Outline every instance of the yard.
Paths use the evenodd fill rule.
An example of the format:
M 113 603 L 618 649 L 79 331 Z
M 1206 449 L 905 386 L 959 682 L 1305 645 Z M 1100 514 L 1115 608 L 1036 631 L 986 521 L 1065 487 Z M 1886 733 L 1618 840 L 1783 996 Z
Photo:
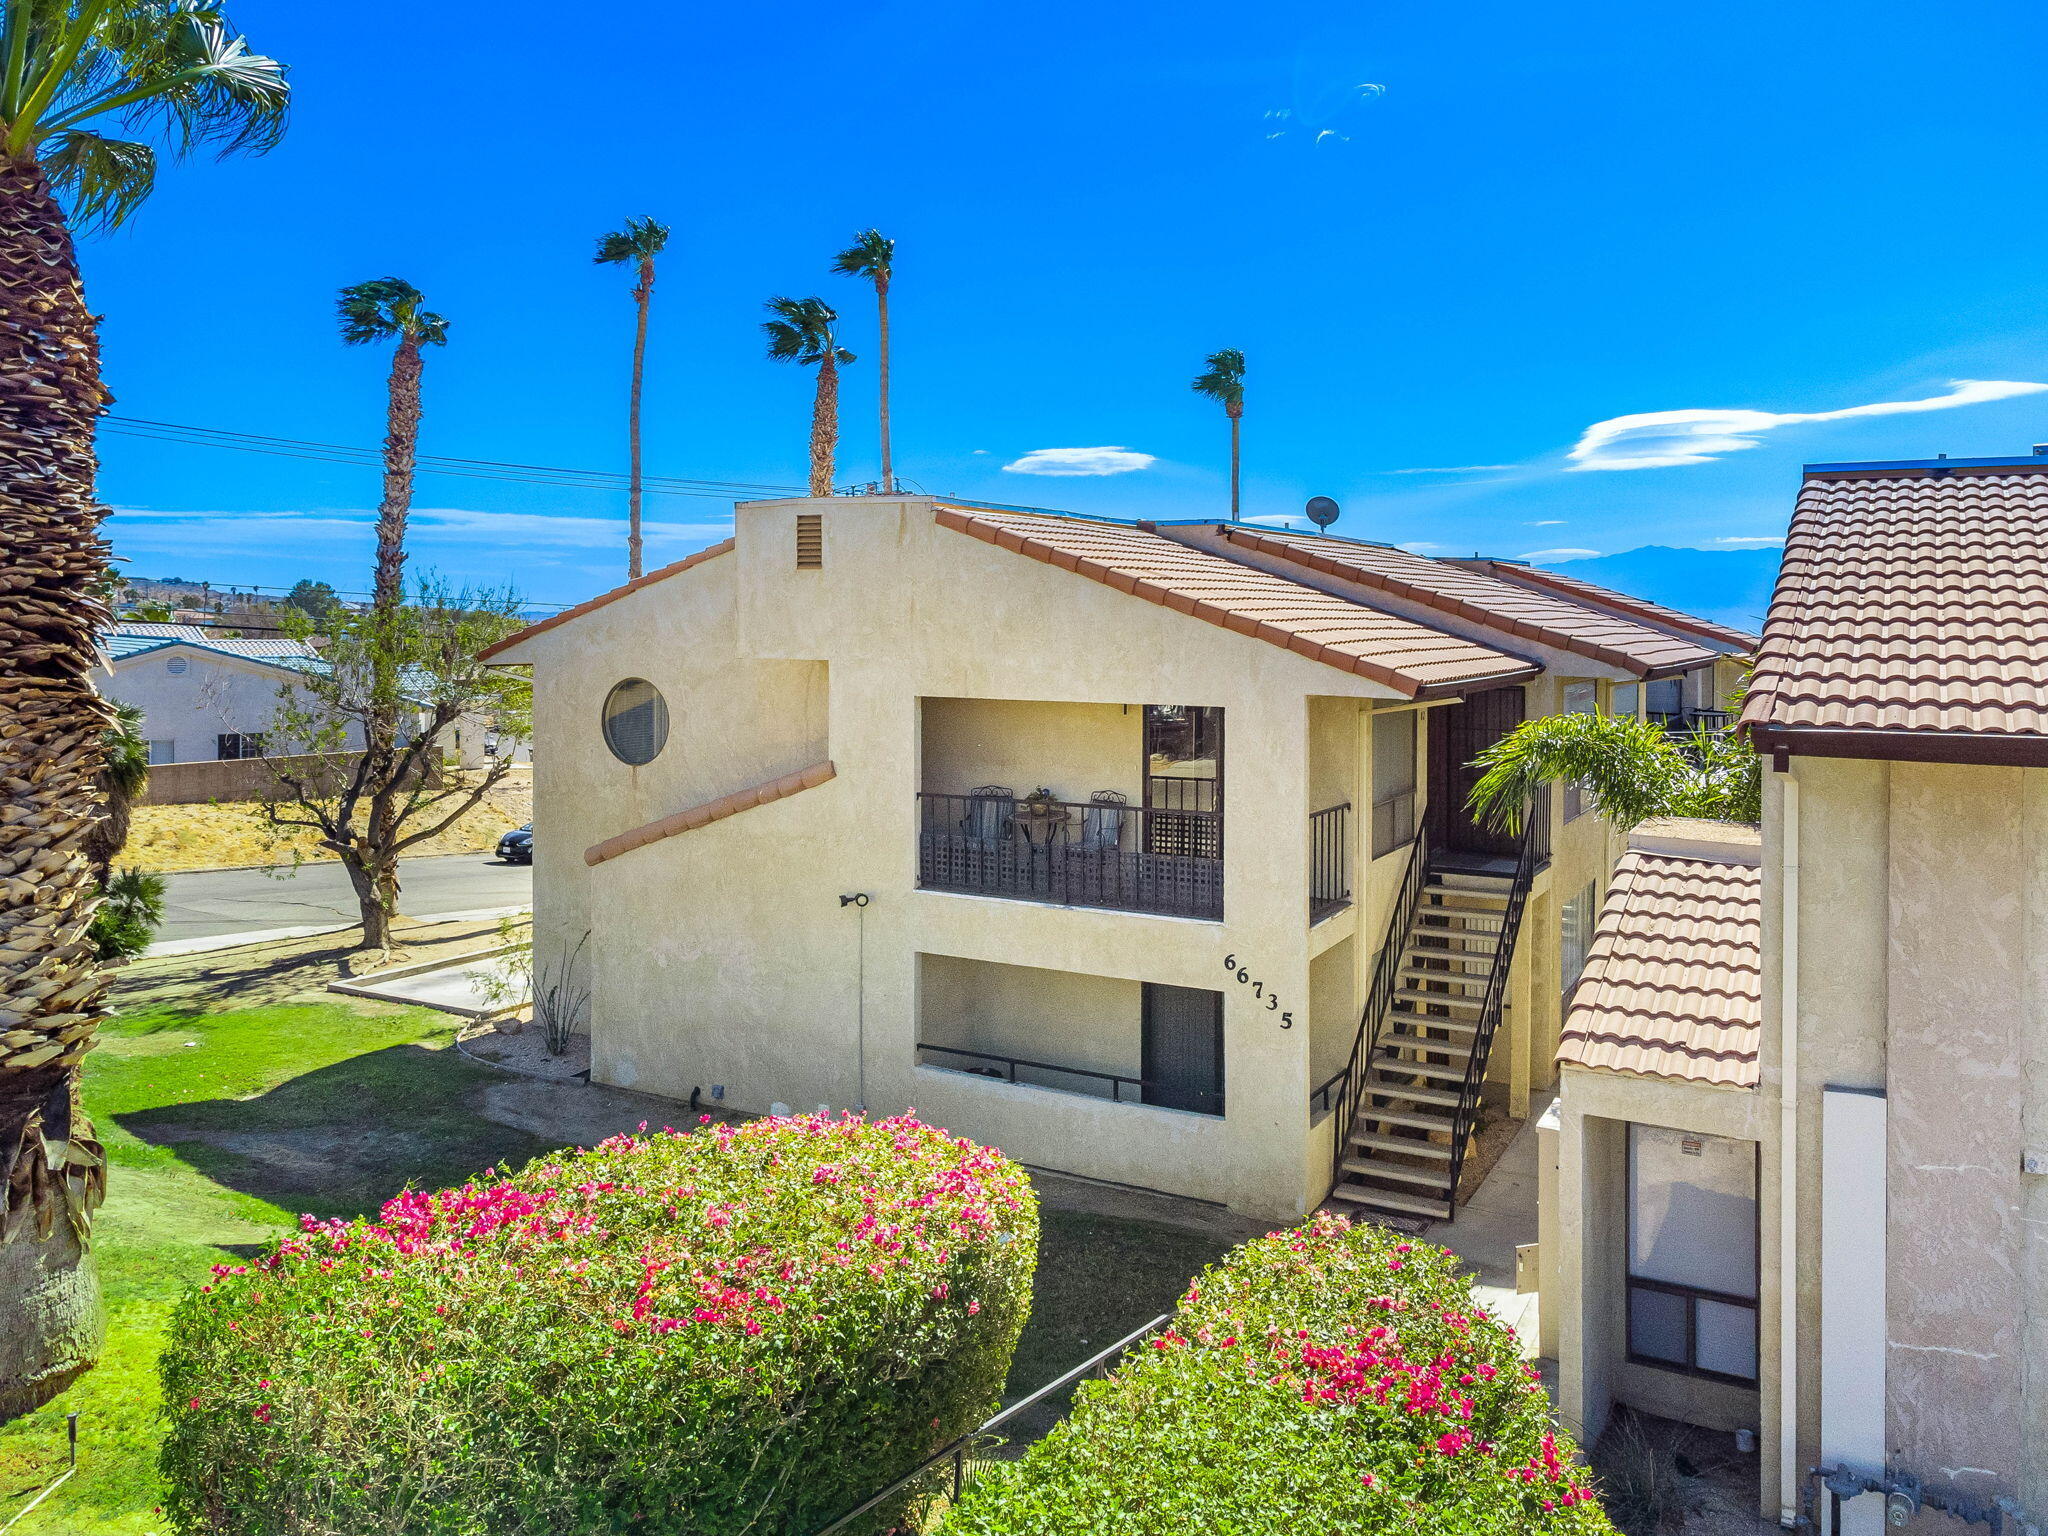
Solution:
M 246 1254 L 309 1211 L 325 1217 L 367 1212 L 407 1183 L 440 1187 L 493 1163 L 517 1163 L 565 1141 L 584 1142 L 660 1114 L 664 1105 L 604 1090 L 533 1083 L 472 1062 L 454 1051 L 448 1015 L 336 998 L 322 990 L 340 951 L 304 943 L 236 961 L 243 951 L 143 964 L 123 974 L 117 1000 L 125 1008 L 86 1063 L 86 1099 L 111 1158 L 110 1191 L 94 1230 L 110 1325 L 107 1351 L 99 1367 L 45 1410 L 0 1429 L 0 1524 L 63 1468 L 64 1414 L 80 1412 L 80 1473 L 15 1529 L 22 1536 L 97 1536 L 158 1531 L 154 1360 L 166 1314 L 182 1292 L 229 1254 Z M 1010 1386 L 1018 1394 L 1051 1379 L 1170 1305 L 1191 1275 L 1235 1240 L 1075 1209 L 1053 1209 L 1050 1190 L 1033 1317 L 1018 1352 Z M 450 939 L 445 928 L 431 935 L 445 943 L 487 942 L 488 929 Z

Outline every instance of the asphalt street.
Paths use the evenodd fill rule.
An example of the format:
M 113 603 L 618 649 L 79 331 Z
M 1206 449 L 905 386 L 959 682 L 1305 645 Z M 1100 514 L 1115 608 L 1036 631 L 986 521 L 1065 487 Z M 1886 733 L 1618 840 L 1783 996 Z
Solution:
M 158 941 L 175 941 L 309 925 L 354 922 L 358 911 L 351 886 L 339 863 L 322 863 L 261 869 L 170 874 L 165 919 L 155 935 Z M 401 860 L 401 912 L 413 918 L 526 904 L 531 902 L 532 866 L 506 864 L 487 853 Z

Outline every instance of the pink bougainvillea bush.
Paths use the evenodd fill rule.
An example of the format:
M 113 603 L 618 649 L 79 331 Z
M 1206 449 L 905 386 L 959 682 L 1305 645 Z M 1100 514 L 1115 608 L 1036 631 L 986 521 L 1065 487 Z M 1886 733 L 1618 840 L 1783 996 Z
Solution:
M 176 1311 L 161 1369 L 166 1394 L 168 1511 L 180 1531 L 209 1536 L 543 1536 L 808 1532 L 861 1501 L 992 1410 L 1027 1311 L 1037 1238 L 1036 1206 L 1023 1171 L 997 1153 L 905 1117 L 874 1121 L 803 1117 L 622 1137 L 457 1189 L 397 1196 L 374 1221 L 316 1223 L 254 1263 L 223 1266 Z
M 1191 1536 L 1323 1536 L 1323 1532 L 1428 1533 L 1432 1536 L 1613 1535 L 1573 1448 L 1553 1423 L 1548 1400 L 1521 1359 L 1512 1330 L 1475 1305 L 1454 1255 L 1370 1225 L 1322 1217 L 1246 1245 L 1203 1274 L 1182 1299 L 1170 1331 L 1156 1336 L 1107 1381 L 1084 1387 L 1073 1415 L 1017 1462 L 979 1477 L 942 1525 L 943 1536 Z

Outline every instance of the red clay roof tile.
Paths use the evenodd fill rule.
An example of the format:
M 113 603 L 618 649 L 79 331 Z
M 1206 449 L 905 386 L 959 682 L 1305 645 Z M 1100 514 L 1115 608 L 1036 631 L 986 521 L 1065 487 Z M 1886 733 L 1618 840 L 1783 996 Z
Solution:
M 1742 723 L 1766 731 L 1945 733 L 2010 738 L 2048 736 L 2048 465 L 1943 472 L 1924 469 L 1809 477 L 1798 500 Z
M 1761 869 L 1753 865 L 1631 849 L 1618 863 L 1562 1033 L 1557 1060 L 1564 1064 L 1746 1089 L 1758 1085 L 1761 1030 Z
M 1533 677 L 1541 670 L 1525 660 L 1124 524 L 1065 517 L 951 508 L 941 504 L 936 513 L 938 524 L 1093 579 L 1120 590 L 1381 683 L 1411 697 Z

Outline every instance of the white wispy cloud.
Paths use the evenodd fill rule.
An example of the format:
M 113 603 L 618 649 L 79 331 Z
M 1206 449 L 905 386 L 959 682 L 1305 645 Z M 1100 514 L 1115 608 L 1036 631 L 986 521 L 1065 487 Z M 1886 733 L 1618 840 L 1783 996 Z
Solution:
M 1560 519 L 1546 519 L 1527 522 L 1523 526 L 1536 527 L 1563 526 L 1566 520 Z
M 1440 543 L 1419 540 L 1399 543 L 1395 547 L 1410 553 L 1424 554 L 1448 547 Z
M 1785 542 L 1784 536 L 1718 536 L 1707 541 L 1714 545 L 1733 548 L 1749 548 L 1779 546 Z
M 1265 514 L 1243 517 L 1243 522 L 1287 528 L 1305 528 L 1314 526 L 1302 514 L 1291 513 L 1289 514 Z
M 1562 547 L 1533 551 L 1524 553 L 1519 558 L 1531 561 L 1562 561 L 1597 556 L 1602 552 L 1589 548 Z
M 1573 470 L 1626 470 L 1705 463 L 1732 452 L 1758 447 L 1762 434 L 1785 426 L 1948 409 L 2048 391 L 2048 384 L 2016 381 L 1954 380 L 1946 394 L 1916 400 L 1881 402 L 1820 412 L 1786 413 L 1733 409 L 1696 409 L 1630 414 L 1589 425 L 1568 455 Z
M 1520 467 L 1512 464 L 1473 464 L 1458 466 L 1411 467 L 1386 470 L 1381 473 L 1405 475 L 1448 475 L 1509 470 Z
M 255 512 L 114 507 L 113 532 L 120 546 L 166 552 L 189 549 L 198 554 L 220 548 L 240 552 L 257 540 L 331 545 L 361 542 L 375 535 L 376 512 L 366 509 L 319 509 Z M 415 548 L 464 546 L 512 551 L 602 549 L 624 546 L 625 520 L 451 508 L 414 508 L 408 521 L 407 542 Z M 730 518 L 700 522 L 643 521 L 643 536 L 650 545 L 663 546 L 714 540 L 731 532 Z
M 1104 476 L 1143 470 L 1157 462 L 1154 456 L 1119 446 L 1044 448 L 1030 451 L 1002 467 L 1005 472 L 1052 477 Z

